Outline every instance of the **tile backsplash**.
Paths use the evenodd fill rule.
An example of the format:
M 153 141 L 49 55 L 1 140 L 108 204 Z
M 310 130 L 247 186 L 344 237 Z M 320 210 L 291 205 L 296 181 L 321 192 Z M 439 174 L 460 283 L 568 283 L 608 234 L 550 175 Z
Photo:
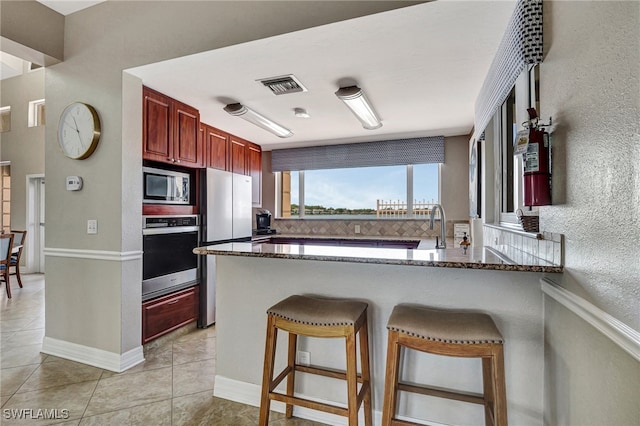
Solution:
M 279 234 L 327 236 L 362 237 L 386 237 L 430 239 L 440 235 L 439 221 L 436 220 L 433 231 L 429 229 L 429 220 L 411 219 L 357 220 L 317 219 L 274 219 L 274 227 Z M 453 221 L 447 221 L 447 235 L 449 239 L 453 237 Z M 356 226 L 359 226 L 360 233 L 356 233 Z
M 563 247 L 564 239 L 562 234 L 546 232 L 536 234 L 485 224 L 483 227 L 483 245 L 493 248 L 512 260 L 517 263 L 525 264 L 540 263 L 539 261 L 547 262 L 552 265 L 562 266 L 564 262 L 563 253 Z

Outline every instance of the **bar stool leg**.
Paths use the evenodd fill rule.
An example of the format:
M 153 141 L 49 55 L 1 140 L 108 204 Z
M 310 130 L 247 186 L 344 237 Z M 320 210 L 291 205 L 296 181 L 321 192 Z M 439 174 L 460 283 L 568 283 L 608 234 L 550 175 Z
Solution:
M 493 374 L 492 357 L 483 357 L 482 360 L 483 382 L 485 416 L 485 425 L 487 426 L 495 424 L 495 402 L 494 383 Z
M 494 413 L 496 426 L 507 426 L 507 415 L 506 392 L 506 388 L 504 370 L 504 360 L 503 345 L 493 345 L 492 351 L 493 353 L 492 359 L 493 380 L 493 384 L 495 395 Z
M 346 337 L 346 365 L 348 409 L 348 426 L 357 426 L 358 420 L 357 389 L 357 360 L 356 345 L 355 326 Z
M 364 416 L 365 426 L 372 426 L 371 386 L 370 377 L 369 352 L 368 335 L 368 325 L 366 317 L 359 332 L 359 337 L 361 362 L 362 386 L 366 386 L 367 388 L 363 401 L 364 407 Z
M 399 375 L 400 347 L 398 343 L 398 331 L 389 330 L 388 336 L 387 359 L 386 363 L 385 384 L 383 409 L 382 422 L 382 426 L 390 426 L 396 412 L 397 398 L 397 390 Z
M 277 336 L 277 330 L 275 326 L 275 317 L 271 315 L 268 316 L 265 349 L 265 355 L 262 385 L 259 420 L 259 426 L 267 426 L 269 419 L 270 402 L 269 395 L 273 376 Z
M 297 346 L 297 334 L 289 332 L 288 359 L 288 366 L 290 371 L 287 376 L 287 380 L 286 393 L 289 396 L 293 396 L 295 387 L 295 369 Z M 286 404 L 286 408 L 285 412 L 286 418 L 291 418 L 293 414 L 293 404 Z

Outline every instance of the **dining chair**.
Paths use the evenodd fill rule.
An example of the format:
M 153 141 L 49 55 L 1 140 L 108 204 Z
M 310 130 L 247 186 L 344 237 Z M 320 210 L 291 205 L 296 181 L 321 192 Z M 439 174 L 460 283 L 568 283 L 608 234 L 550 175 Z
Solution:
M 9 270 L 13 245 L 14 234 L 7 233 L 5 234 L 0 234 L 0 280 L 5 281 L 7 296 L 11 298 L 10 282 L 9 277 Z
M 14 268 L 14 272 L 10 272 L 9 275 L 16 275 L 20 289 L 23 287 L 20 271 L 20 262 L 23 249 L 26 238 L 27 231 L 10 230 L 10 232 L 14 235 L 13 248 L 11 257 L 10 266 Z

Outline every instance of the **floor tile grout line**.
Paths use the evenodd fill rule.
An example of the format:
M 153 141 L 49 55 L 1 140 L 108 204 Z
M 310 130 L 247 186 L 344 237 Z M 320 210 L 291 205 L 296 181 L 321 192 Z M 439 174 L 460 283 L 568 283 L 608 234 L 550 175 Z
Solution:
M 87 410 L 89 406 L 97 388 L 100 382 L 103 373 L 104 375 L 104 369 L 100 377 L 96 382 L 96 383 L 92 392 L 82 413 L 82 414 L 79 419 L 78 424 L 80 424 L 80 423 L 85 416 Z

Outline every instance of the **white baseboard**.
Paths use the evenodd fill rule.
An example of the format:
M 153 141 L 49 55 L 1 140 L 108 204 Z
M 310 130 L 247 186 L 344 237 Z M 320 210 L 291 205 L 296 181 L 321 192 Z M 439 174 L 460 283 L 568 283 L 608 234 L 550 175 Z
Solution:
M 261 386 L 232 379 L 216 374 L 213 395 L 216 397 L 257 407 L 259 407 L 260 403 Z M 330 425 L 343 426 L 347 426 L 348 422 L 346 417 L 339 416 L 323 412 L 300 407 L 294 407 L 294 416 L 300 418 Z M 277 401 L 272 401 L 270 407 L 273 412 L 285 413 L 285 404 Z M 402 416 L 401 419 L 431 426 L 447 426 L 439 423 L 427 422 L 423 420 L 414 419 Z M 373 409 L 373 424 L 377 426 L 381 425 L 382 421 L 382 412 Z M 313 398 L 305 395 L 297 394 L 295 395 L 319 402 L 334 404 L 336 402 Z M 359 424 L 364 424 L 363 410 L 361 409 L 359 413 Z
M 119 373 L 124 371 L 144 361 L 143 347 L 141 345 L 123 354 L 119 354 L 70 342 L 64 341 L 49 337 L 45 337 L 43 341 L 42 350 L 43 353 L 90 365 L 107 370 Z

